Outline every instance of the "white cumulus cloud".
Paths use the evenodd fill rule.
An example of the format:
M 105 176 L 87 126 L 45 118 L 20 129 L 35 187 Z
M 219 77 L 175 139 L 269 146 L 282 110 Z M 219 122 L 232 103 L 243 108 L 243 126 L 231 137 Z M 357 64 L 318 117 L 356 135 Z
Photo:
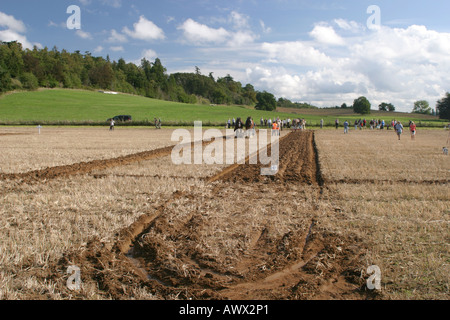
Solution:
M 25 24 L 21 21 L 14 18 L 13 16 L 0 12 L 0 27 L 5 27 L 10 30 L 13 31 L 20 33 L 24 33 L 26 32 L 26 28 Z
M 300 41 L 296 41 L 294 42 L 285 42 L 263 43 L 261 47 L 262 51 L 266 54 L 268 58 L 283 65 L 312 66 L 317 67 L 330 64 L 331 62 L 331 58 L 308 43 Z
M 16 19 L 15 17 L 2 12 L 0 12 L 0 28 L 3 28 L 3 30 L 0 30 L 0 41 L 8 42 L 13 41 L 17 41 L 21 43 L 24 48 L 32 49 L 35 46 L 42 48 L 42 45 L 38 43 L 31 43 L 24 34 L 27 30 L 25 24 L 21 21 Z
M 229 39 L 230 35 L 228 31 L 223 28 L 217 28 L 217 29 L 206 26 L 208 25 L 201 24 L 189 18 L 183 24 L 178 27 L 178 29 L 183 31 L 184 36 L 186 39 L 188 41 L 195 44 L 210 43 L 222 43 Z
M 345 45 L 345 41 L 342 37 L 337 34 L 333 27 L 325 25 L 316 25 L 312 31 L 310 32 L 310 36 L 314 38 L 318 43 L 324 44 L 326 45 L 341 46 Z
M 227 18 L 216 18 L 211 20 L 217 23 L 221 23 L 226 26 L 215 28 L 189 18 L 177 28 L 183 32 L 185 42 L 195 45 L 222 45 L 235 48 L 244 46 L 248 44 L 252 44 L 258 37 L 251 29 L 250 24 L 250 17 L 236 11 L 232 11 Z
M 148 20 L 143 16 L 141 16 L 138 22 L 133 25 L 133 30 L 131 30 L 127 27 L 123 27 L 123 32 L 129 36 L 136 39 L 145 41 L 160 40 L 165 39 L 165 35 L 163 30 L 153 23 L 152 21 Z

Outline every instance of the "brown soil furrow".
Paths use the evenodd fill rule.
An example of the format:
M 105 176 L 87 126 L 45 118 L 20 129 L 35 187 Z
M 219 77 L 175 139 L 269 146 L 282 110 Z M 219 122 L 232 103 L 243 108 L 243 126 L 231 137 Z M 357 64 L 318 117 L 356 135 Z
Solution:
M 270 146 L 260 149 L 257 154 L 252 154 L 246 157 L 244 161 L 245 164 L 234 164 L 226 168 L 220 172 L 213 176 L 208 179 L 208 182 L 223 181 L 228 180 L 232 177 L 235 177 L 239 171 L 245 170 L 247 171 L 251 171 L 250 176 L 260 175 L 261 165 L 250 165 L 250 159 L 252 159 L 256 156 L 258 160 L 258 156 L 261 152 L 265 152 L 265 148 L 269 149 L 268 150 L 269 155 L 271 151 L 271 146 Z M 287 138 L 289 134 L 280 139 L 280 142 Z
M 118 178 L 122 178 L 143 179 L 170 179 L 191 180 L 204 180 L 207 179 L 203 177 L 185 176 L 179 176 L 161 175 L 155 174 L 157 175 L 148 175 L 142 174 L 138 175 L 128 174 L 92 174 L 90 175 L 96 179 L 102 179 L 110 177 Z
M 294 183 L 304 183 L 318 185 L 322 185 L 322 179 L 319 173 L 315 146 L 314 143 L 314 135 L 312 131 L 294 131 L 282 138 L 279 143 L 279 152 L 280 156 L 278 173 L 272 176 L 262 176 L 261 173 L 262 164 L 252 165 L 248 164 L 242 165 L 236 165 L 229 167 L 217 175 L 211 178 L 210 181 L 238 182 L 242 183 L 248 182 L 281 183 L 285 182 Z M 269 152 L 272 150 L 269 146 Z
M 25 135 L 31 135 L 28 133 L 0 133 L 0 136 L 10 136 Z
M 171 154 L 175 146 L 171 146 L 163 148 L 132 154 L 111 159 L 97 160 L 86 162 L 82 162 L 73 164 L 54 167 L 22 173 L 0 174 L 0 181 L 11 180 L 21 180 L 25 182 L 48 180 L 82 174 L 88 174 L 96 170 L 103 170 L 116 167 L 123 166 L 142 161 L 145 161 L 167 156 Z M 204 141 L 203 146 L 207 145 L 211 143 L 210 141 Z M 192 142 L 192 147 L 195 145 Z

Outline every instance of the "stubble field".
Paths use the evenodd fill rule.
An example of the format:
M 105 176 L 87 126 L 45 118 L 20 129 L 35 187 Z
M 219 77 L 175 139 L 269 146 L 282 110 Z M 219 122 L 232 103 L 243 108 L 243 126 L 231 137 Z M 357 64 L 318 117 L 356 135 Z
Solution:
M 35 128 L 0 128 L 0 202 L 0 299 L 257 299 L 449 299 L 449 206 L 450 159 L 441 153 L 448 133 L 442 130 L 421 131 L 414 142 L 405 135 L 400 142 L 392 131 L 352 131 L 346 136 L 339 130 L 283 132 L 280 141 L 280 162 L 278 174 L 272 177 L 260 176 L 258 165 L 176 165 L 171 162 L 172 130 L 117 129 L 113 132 L 100 128 L 47 128 L 38 135 Z M 367 267 L 377 265 L 381 272 L 381 290 L 367 289 Z M 71 291 L 67 285 L 69 266 L 77 266 L 80 270 L 81 288 Z

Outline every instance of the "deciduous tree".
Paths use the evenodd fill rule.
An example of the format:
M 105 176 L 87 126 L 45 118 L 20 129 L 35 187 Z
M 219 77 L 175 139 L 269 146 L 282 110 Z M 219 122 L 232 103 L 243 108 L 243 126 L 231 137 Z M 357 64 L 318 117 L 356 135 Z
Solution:
M 448 92 L 447 92 L 444 98 L 443 98 L 437 102 L 437 104 L 436 108 L 439 114 L 439 118 L 441 119 L 450 120 L 450 93 Z
M 362 96 L 355 100 L 354 99 L 353 108 L 354 112 L 357 113 L 364 115 L 365 114 L 370 114 L 371 106 L 370 102 L 369 101 L 366 97 Z
M 420 101 L 416 101 L 414 104 L 413 113 L 426 114 L 431 114 L 431 112 L 432 112 L 428 102 L 429 101 L 421 100 Z
M 258 92 L 256 96 L 257 100 L 257 104 L 255 108 L 255 109 L 260 110 L 272 111 L 276 109 L 277 105 L 277 102 L 273 94 L 270 93 L 266 91 L 262 92 Z

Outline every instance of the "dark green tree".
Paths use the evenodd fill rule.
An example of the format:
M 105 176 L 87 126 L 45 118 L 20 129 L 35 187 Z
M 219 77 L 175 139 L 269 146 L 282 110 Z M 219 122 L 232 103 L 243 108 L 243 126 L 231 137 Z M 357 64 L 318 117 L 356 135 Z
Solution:
M 23 55 L 22 44 L 16 41 L 12 41 L 14 42 L 2 43 L 6 45 L 5 46 L 2 51 L 3 51 L 0 56 L 1 62 L 8 70 L 12 78 L 17 78 L 22 74 L 24 65 L 22 54 Z
M 252 105 L 256 103 L 257 101 L 256 96 L 257 94 L 255 90 L 253 85 L 249 84 L 247 84 L 243 89 L 242 95 L 246 100 L 245 104 L 250 105 Z
M 0 92 L 6 92 L 10 90 L 11 90 L 11 86 L 12 82 L 11 77 L 8 71 L 0 65 Z
M 224 89 L 220 88 L 216 88 L 213 93 L 212 96 L 211 102 L 212 102 L 215 104 L 228 104 L 229 102 L 229 98 L 225 92 Z
M 369 101 L 366 97 L 362 96 L 355 100 L 354 99 L 353 108 L 354 112 L 360 114 L 364 115 L 366 114 L 370 114 L 371 109 L 371 105 Z
M 167 87 L 168 76 L 166 74 L 166 69 L 162 64 L 160 59 L 156 58 L 154 63 L 152 64 L 151 71 L 151 80 L 154 80 L 161 88 L 166 89 Z
M 113 81 L 114 72 L 113 71 L 110 63 L 106 62 L 100 62 L 98 65 L 90 70 L 89 75 L 90 80 L 93 86 L 96 87 L 103 89 L 107 89 L 111 88 L 111 85 Z
M 276 110 L 277 105 L 277 101 L 273 94 L 270 93 L 266 91 L 262 91 L 264 92 L 258 92 L 256 96 L 257 102 L 257 106 L 256 104 L 255 109 L 260 110 L 272 111 Z
M 39 85 L 39 82 L 35 75 L 31 73 L 25 72 L 27 73 L 23 73 L 20 77 L 20 80 L 23 86 L 23 88 L 30 90 L 34 90 L 38 89 Z
M 448 92 L 447 92 L 444 98 L 443 98 L 437 102 L 437 104 L 436 109 L 439 114 L 439 118 L 442 119 L 446 120 L 450 120 L 450 93 Z

